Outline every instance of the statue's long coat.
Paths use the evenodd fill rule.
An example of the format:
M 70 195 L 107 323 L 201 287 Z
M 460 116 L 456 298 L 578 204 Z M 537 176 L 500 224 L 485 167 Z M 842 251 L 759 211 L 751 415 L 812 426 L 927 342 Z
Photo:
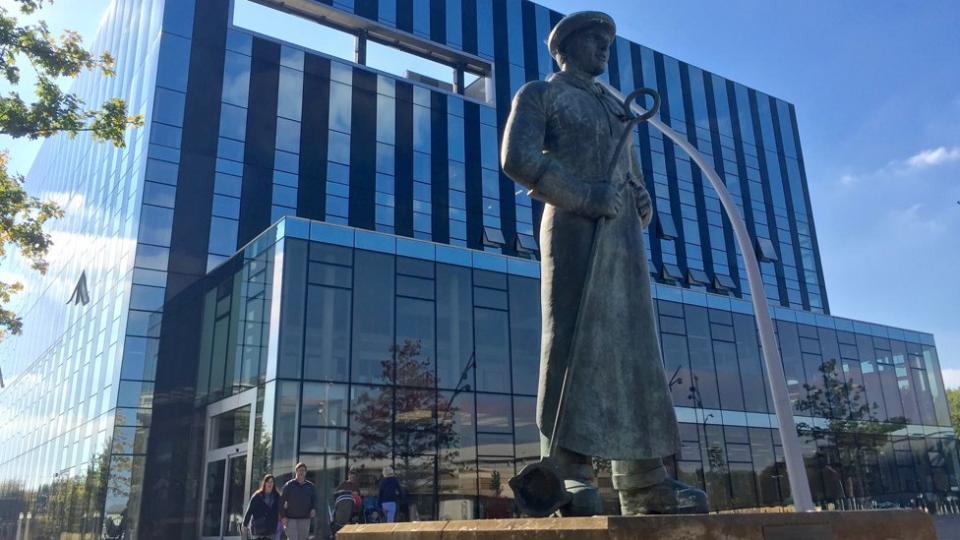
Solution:
M 559 445 L 582 454 L 617 459 L 645 459 L 675 454 L 678 438 L 675 414 L 665 377 L 654 319 L 643 227 L 636 208 L 636 192 L 626 187 L 623 207 L 616 218 L 608 219 L 599 237 L 590 295 L 580 307 L 597 222 L 563 207 L 563 197 L 547 201 L 540 226 L 542 318 L 541 355 L 537 423 L 546 440 L 551 438 L 564 372 L 571 357 L 575 364 L 572 382 L 568 386 Z M 548 170 L 569 182 L 622 182 L 631 177 L 644 182 L 632 143 L 624 149 L 612 178 L 604 178 L 617 141 L 625 127 L 621 106 L 607 89 L 561 72 L 542 82 L 528 83 L 516 94 L 503 141 L 503 158 L 515 180 L 537 194 L 537 176 Z M 583 309 L 578 350 L 570 353 L 578 311 Z

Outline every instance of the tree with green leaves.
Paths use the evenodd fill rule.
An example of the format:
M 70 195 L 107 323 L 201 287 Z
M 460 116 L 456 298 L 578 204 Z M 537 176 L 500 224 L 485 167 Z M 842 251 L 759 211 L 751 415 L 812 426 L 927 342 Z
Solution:
M 68 30 L 58 37 L 54 36 L 45 22 L 21 23 L 17 15 L 31 16 L 46 4 L 52 4 L 52 0 L 11 0 L 16 8 L 0 7 L 0 76 L 12 90 L 0 96 L 0 134 L 14 138 L 39 139 L 63 133 L 71 137 L 88 132 L 94 140 L 109 142 L 118 148 L 125 146 L 124 135 L 128 127 L 142 125 L 142 116 L 129 116 L 123 99 L 111 98 L 95 106 L 90 106 L 74 93 L 62 91 L 59 81 L 75 78 L 84 71 L 95 71 L 106 77 L 114 76 L 114 58 L 108 53 L 95 54 L 85 48 L 79 34 Z M 47 222 L 62 216 L 62 212 L 54 202 L 40 200 L 25 193 L 23 176 L 7 169 L 9 155 L 3 150 L 0 154 L 0 261 L 6 256 L 8 248 L 12 247 L 28 260 L 34 270 L 44 274 L 47 268 L 45 257 L 52 243 L 50 235 L 42 229 Z M 0 282 L 0 340 L 9 333 L 20 334 L 22 322 L 17 314 L 5 308 L 13 295 L 22 290 L 22 283 Z M 32 96 L 22 96 L 18 90 L 22 75 L 20 64 L 28 64 L 36 78 Z
M 958 437 L 960 437 L 960 389 L 946 389 L 946 395 L 949 406 L 949 411 L 952 425 L 954 430 Z

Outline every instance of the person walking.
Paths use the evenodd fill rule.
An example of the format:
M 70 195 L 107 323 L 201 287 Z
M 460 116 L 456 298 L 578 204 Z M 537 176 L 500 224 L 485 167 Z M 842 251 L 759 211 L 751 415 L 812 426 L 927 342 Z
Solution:
M 280 502 L 280 516 L 288 540 L 308 540 L 311 522 L 316 516 L 316 507 L 317 499 L 314 484 L 306 479 L 307 467 L 302 461 L 295 466 L 295 477 L 286 483 L 283 487 Z
M 280 495 L 275 486 L 275 480 L 273 475 L 268 474 L 263 477 L 260 487 L 253 495 L 250 500 L 242 522 L 242 533 L 250 535 L 250 539 L 274 539 L 278 529 L 278 525 L 280 502 Z
M 388 466 L 382 470 L 383 477 L 379 484 L 379 493 L 378 498 L 387 523 L 392 523 L 396 521 L 396 517 L 398 506 L 402 496 L 402 491 L 400 483 L 392 467 Z

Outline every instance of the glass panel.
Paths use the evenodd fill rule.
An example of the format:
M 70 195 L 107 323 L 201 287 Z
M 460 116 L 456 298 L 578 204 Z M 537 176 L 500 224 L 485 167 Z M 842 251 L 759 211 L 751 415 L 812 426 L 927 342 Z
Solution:
M 408 386 L 435 387 L 434 346 L 434 302 L 428 301 L 397 297 L 397 344 L 394 349 L 396 364 L 395 383 Z
M 396 473 L 402 485 L 407 491 L 407 505 L 398 509 L 398 521 L 427 521 L 436 519 L 435 502 L 435 456 L 411 456 L 398 458 L 395 464 Z M 407 511 L 406 517 L 402 514 Z
M 448 511 L 452 515 L 473 515 L 472 497 L 476 496 L 477 489 L 476 462 L 476 442 L 474 412 L 474 394 L 466 392 L 440 392 L 438 404 L 439 480 L 439 493 L 448 495 L 441 503 L 441 515 Z M 457 497 L 469 497 L 468 511 L 463 511 L 461 503 L 467 500 Z
M 510 333 L 513 386 L 513 392 L 533 395 L 536 394 L 539 378 L 541 324 L 539 280 L 515 276 L 509 276 Z
M 249 439 L 249 430 L 251 409 L 249 405 L 215 416 L 211 420 L 211 433 L 210 448 L 213 449 L 244 443 Z
M 467 268 L 440 264 L 437 268 L 436 294 L 437 302 L 437 369 L 438 387 L 468 390 L 474 387 L 472 365 L 473 349 L 471 291 L 471 270 Z
M 296 451 L 296 438 L 298 422 L 297 416 L 300 409 L 300 382 L 280 381 L 277 385 L 276 407 L 274 427 L 273 464 L 275 471 L 292 471 L 295 463 Z
M 435 454 L 437 445 L 437 428 L 435 412 L 436 404 L 436 395 L 433 390 L 421 389 L 410 389 L 398 388 L 396 392 L 395 441 L 394 451 L 398 459 L 405 459 L 409 456 L 416 455 Z M 444 432 L 449 436 L 449 430 Z
M 477 389 L 483 391 L 510 392 L 509 331 L 507 312 L 497 310 L 476 308 L 474 312 L 475 320 L 477 384 Z
M 478 469 L 480 500 L 479 506 L 481 519 L 498 518 L 513 518 L 513 494 L 508 485 L 508 481 L 515 473 L 511 457 L 481 459 L 479 462 Z
M 391 349 L 393 345 L 394 321 L 394 310 L 392 304 L 394 296 L 394 256 L 363 251 L 357 251 L 355 255 L 355 265 L 353 305 L 353 351 L 352 380 L 356 382 L 387 382 L 392 374 Z
M 372 41 L 368 41 L 367 48 L 367 66 L 402 77 L 426 83 L 449 91 L 453 91 L 454 73 L 452 68 L 443 64 Z
M 220 536 L 221 515 L 223 503 L 224 489 L 224 479 L 226 460 L 220 460 L 214 462 L 208 463 L 207 470 L 206 491 L 204 501 L 202 533 L 205 536 Z
M 266 36 L 272 36 L 326 54 L 353 61 L 355 54 L 355 37 L 350 34 L 319 23 L 246 0 L 237 0 L 234 5 L 232 24 L 238 27 L 247 29 Z
M 391 458 L 392 451 L 391 419 L 393 415 L 393 389 L 388 387 L 368 387 L 353 385 L 351 391 L 350 429 L 349 439 L 351 460 L 372 461 L 374 466 L 382 467 L 378 461 Z
M 320 426 L 347 427 L 347 386 L 325 383 L 304 383 L 303 388 L 301 419 L 301 425 L 308 426 Z
M 244 513 L 246 473 L 246 455 L 229 458 L 229 476 L 227 486 L 227 500 L 224 530 L 224 536 L 239 536 Z
M 351 302 L 349 290 L 324 286 L 308 285 L 308 291 L 306 311 L 306 332 L 304 374 L 305 378 L 346 381 L 348 377 L 350 345 L 349 341 Z

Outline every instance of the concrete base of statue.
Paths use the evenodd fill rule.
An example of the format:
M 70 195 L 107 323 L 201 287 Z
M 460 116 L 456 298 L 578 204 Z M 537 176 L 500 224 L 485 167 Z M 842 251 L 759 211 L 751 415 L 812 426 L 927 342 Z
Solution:
M 932 516 L 917 510 L 872 510 L 868 511 L 795 513 L 737 513 L 667 516 L 516 519 L 503 519 L 356 525 L 346 527 L 336 535 L 340 540 L 561 540 L 623 540 L 632 539 L 695 540 L 700 539 L 723 540 L 731 539 L 746 540 L 937 540 Z

